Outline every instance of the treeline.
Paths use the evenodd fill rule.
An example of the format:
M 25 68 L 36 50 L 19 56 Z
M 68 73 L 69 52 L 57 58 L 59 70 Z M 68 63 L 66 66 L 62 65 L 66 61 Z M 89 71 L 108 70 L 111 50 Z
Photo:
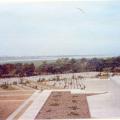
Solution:
M 17 77 L 30 76 L 46 74 L 57 74 L 68 73 L 85 72 L 96 71 L 103 72 L 101 71 L 112 72 L 120 72 L 120 57 L 113 57 L 115 58 L 101 59 L 96 58 L 90 59 L 84 59 L 86 58 L 80 59 L 71 59 L 65 58 L 59 59 L 55 61 L 50 63 L 46 61 L 43 62 L 43 63 L 36 67 L 35 66 L 33 63 L 29 64 L 24 64 L 20 63 L 14 64 L 6 64 L 0 65 L 0 76 L 1 78 L 8 77 Z

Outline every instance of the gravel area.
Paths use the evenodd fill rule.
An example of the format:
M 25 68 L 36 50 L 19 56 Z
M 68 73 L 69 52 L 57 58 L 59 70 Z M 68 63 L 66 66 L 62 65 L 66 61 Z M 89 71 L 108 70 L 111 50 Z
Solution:
M 43 107 L 40 111 L 36 117 L 36 119 L 72 119 L 87 118 L 91 118 L 88 106 L 87 99 L 86 100 L 87 95 L 93 95 L 91 94 L 74 94 L 74 95 L 69 92 L 52 92 L 50 96 Z

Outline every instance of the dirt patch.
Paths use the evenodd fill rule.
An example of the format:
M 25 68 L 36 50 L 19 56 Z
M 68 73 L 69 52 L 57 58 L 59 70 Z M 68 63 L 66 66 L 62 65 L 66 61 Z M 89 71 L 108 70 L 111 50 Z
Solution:
M 0 120 L 6 120 L 6 119 L 10 114 L 16 110 L 16 108 L 17 108 L 21 105 L 23 101 L 0 101 Z
M 19 96 L 0 96 L 0 100 L 25 100 L 31 95 L 21 95 Z
M 33 91 L 0 91 L 0 120 L 6 120 L 8 116 L 14 112 L 24 101 L 32 95 Z
M 19 95 L 23 94 L 21 95 L 26 94 L 31 94 L 35 92 L 33 91 L 32 91 L 26 90 L 28 91 L 24 90 L 26 91 L 22 90 L 21 91 L 19 90 L 13 90 L 9 91 L 5 90 L 1 90 L 0 93 L 0 95 Z
M 88 105 L 87 100 L 87 98 L 86 98 L 88 94 L 85 94 L 73 95 L 69 92 L 52 92 L 52 93 L 41 110 L 36 117 L 36 119 L 72 119 L 87 118 L 91 118 Z

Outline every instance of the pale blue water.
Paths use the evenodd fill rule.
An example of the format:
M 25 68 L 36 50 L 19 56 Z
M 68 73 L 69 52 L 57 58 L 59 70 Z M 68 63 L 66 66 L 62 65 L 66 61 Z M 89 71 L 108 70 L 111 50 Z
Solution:
M 20 62 L 25 61 L 31 61 L 46 60 L 56 60 L 62 58 L 67 58 L 71 59 L 72 58 L 77 59 L 86 58 L 90 59 L 91 58 L 103 58 L 114 57 L 110 55 L 66 55 L 62 56 L 41 56 L 27 57 L 0 57 L 0 63 L 6 63 L 10 62 L 10 63 L 19 61 L 18 62 L 22 61 Z

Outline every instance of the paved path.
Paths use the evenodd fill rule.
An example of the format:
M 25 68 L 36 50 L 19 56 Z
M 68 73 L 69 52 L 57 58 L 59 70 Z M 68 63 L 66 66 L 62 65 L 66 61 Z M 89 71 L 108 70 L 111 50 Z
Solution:
M 119 80 L 120 82 L 120 76 L 119 78 L 115 78 L 110 80 L 109 83 L 110 83 L 109 86 L 109 93 L 98 95 L 92 96 L 90 96 L 86 99 L 88 99 L 89 108 L 91 113 L 91 116 L 94 118 L 120 118 L 120 84 Z
M 37 97 L 34 101 L 29 108 L 29 110 L 28 108 L 25 112 L 18 120 L 34 120 L 36 116 L 46 101 L 51 93 L 51 91 L 45 90 L 41 93 L 36 94 L 39 95 Z
M 18 117 L 18 115 L 24 108 L 28 103 L 36 98 L 38 93 L 39 93 L 39 91 L 35 91 L 37 92 L 33 93 L 33 95 L 26 100 L 20 107 L 7 118 L 7 120 L 14 120 L 17 115 Z

